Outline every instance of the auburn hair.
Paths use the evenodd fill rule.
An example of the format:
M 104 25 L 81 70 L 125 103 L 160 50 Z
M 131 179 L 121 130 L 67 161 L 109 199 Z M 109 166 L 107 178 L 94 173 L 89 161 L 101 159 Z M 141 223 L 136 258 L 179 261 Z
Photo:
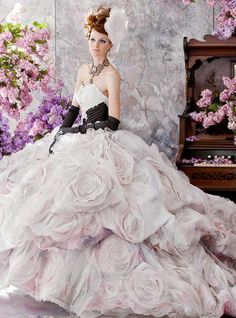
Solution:
M 93 12 L 89 12 L 85 19 L 86 19 L 86 23 L 84 24 L 85 34 L 88 40 L 90 37 L 92 29 L 94 29 L 98 32 L 103 34 L 107 34 L 107 33 L 104 28 L 104 25 L 106 21 L 110 14 L 111 8 L 106 8 L 103 6 L 99 6 L 96 11 Z

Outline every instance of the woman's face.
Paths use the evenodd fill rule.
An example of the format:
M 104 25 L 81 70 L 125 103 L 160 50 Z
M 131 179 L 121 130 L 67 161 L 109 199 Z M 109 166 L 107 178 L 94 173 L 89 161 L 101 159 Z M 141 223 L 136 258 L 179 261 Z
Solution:
M 92 29 L 90 37 L 88 41 L 89 45 L 89 51 L 92 57 L 97 58 L 99 57 L 104 58 L 106 57 L 107 53 L 112 46 L 112 45 L 108 37 L 108 35 L 100 33 L 93 29 Z

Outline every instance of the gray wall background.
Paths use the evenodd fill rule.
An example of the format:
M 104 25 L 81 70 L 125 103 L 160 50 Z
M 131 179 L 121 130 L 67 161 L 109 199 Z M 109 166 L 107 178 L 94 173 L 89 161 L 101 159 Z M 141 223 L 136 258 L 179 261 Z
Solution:
M 22 19 L 22 23 L 29 23 L 35 20 L 48 23 L 51 34 L 50 47 L 51 55 L 55 64 L 57 75 L 66 83 L 62 94 L 73 95 L 75 80 L 79 65 L 90 61 L 87 46 L 82 27 L 85 13 L 91 8 L 95 8 L 101 4 L 125 8 L 129 19 L 129 32 L 122 44 L 119 53 L 113 62 L 121 74 L 122 80 L 122 86 L 121 127 L 130 130 L 144 138 L 149 144 L 156 143 L 173 161 L 178 143 L 178 114 L 181 114 L 185 106 L 185 73 L 183 47 L 183 37 L 202 39 L 203 35 L 211 33 L 213 29 L 213 9 L 207 7 L 205 0 L 200 0 L 195 4 L 185 8 L 181 0 L 158 0 L 119 0 L 115 1 L 85 0 L 18 0 L 27 10 Z M 14 7 L 16 0 L 0 0 L 0 20 Z M 36 107 L 35 101 L 30 109 Z

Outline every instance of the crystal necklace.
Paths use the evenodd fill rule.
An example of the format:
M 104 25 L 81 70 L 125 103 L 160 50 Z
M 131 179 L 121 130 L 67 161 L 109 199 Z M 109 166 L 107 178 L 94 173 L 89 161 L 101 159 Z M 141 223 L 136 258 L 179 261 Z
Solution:
M 96 66 L 94 65 L 94 61 L 89 71 L 89 74 L 92 74 L 92 78 L 91 76 L 89 83 L 93 83 L 93 80 L 94 76 L 98 76 L 104 68 L 105 66 L 106 68 L 109 64 L 109 62 L 107 58 L 105 58 L 102 64 L 100 64 Z

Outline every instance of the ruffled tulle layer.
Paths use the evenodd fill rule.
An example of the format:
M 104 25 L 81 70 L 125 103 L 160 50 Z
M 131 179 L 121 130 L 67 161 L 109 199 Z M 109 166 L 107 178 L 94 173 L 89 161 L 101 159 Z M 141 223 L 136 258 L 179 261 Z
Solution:
M 74 134 L 62 135 L 53 148 L 54 154 L 48 155 L 48 149 L 56 132 L 56 129 L 41 140 L 10 157 L 5 157 L 0 165 L 0 283 L 2 287 L 13 285 L 39 300 L 50 300 L 81 317 L 90 318 L 106 315 L 122 317 L 132 314 L 152 315 L 156 317 L 219 317 L 225 312 L 236 316 L 236 206 L 231 201 L 215 196 L 211 196 L 192 186 L 184 175 L 175 169 L 164 155 L 159 152 L 156 145 L 149 146 L 140 138 L 129 131 L 89 130 L 86 135 Z

